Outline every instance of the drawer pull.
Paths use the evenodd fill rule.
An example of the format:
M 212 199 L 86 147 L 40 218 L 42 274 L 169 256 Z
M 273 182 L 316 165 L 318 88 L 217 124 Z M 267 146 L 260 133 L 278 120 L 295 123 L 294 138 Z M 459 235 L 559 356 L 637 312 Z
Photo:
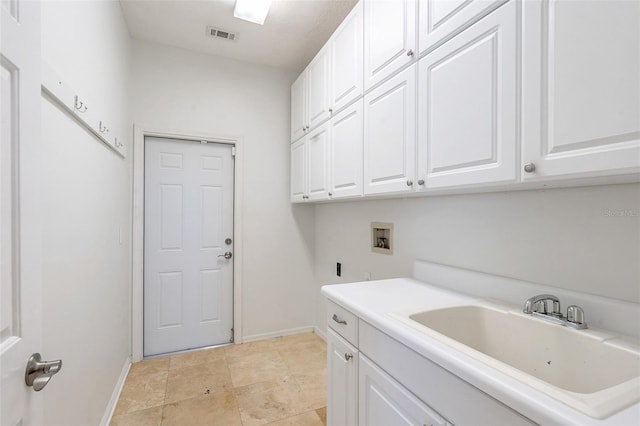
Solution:
M 347 325 L 347 321 L 345 320 L 340 319 L 337 315 L 338 314 L 333 314 L 332 318 L 335 322 L 340 324 Z

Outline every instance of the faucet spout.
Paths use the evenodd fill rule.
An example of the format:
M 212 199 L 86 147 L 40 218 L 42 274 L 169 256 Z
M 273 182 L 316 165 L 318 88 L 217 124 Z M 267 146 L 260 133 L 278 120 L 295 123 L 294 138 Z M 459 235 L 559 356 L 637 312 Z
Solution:
M 556 296 L 548 294 L 543 294 L 532 297 L 525 301 L 523 312 L 527 314 L 532 314 L 535 312 L 552 315 L 561 315 L 561 309 L 559 300 Z M 547 302 L 551 302 L 552 306 L 550 312 L 547 308 Z

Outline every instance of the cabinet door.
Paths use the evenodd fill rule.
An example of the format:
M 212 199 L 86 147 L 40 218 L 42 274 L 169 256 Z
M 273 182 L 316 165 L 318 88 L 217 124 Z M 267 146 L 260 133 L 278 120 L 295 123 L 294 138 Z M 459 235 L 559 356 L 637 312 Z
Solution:
M 330 157 L 329 166 L 330 190 L 331 198 L 362 196 L 363 168 L 363 103 L 361 99 L 337 115 L 330 122 L 330 146 L 329 153 Z
M 364 194 L 373 194 L 412 191 L 413 179 L 415 172 L 415 157 L 416 83 L 415 66 L 412 66 L 392 78 L 365 96 L 364 101 Z
M 359 390 L 359 410 L 358 417 L 361 426 L 416 425 L 444 426 L 448 423 L 440 416 L 398 383 L 390 376 L 385 373 L 364 355 L 360 354 L 359 363 L 359 378 L 358 382 Z
M 583 177 L 635 173 L 640 171 L 640 21 L 640 2 L 619 0 L 603 1 L 532 1 L 523 2 L 525 20 L 523 80 L 524 113 L 523 128 L 523 166 L 532 163 L 523 174 L 524 180 L 541 180 L 557 177 Z
M 307 75 L 305 70 L 291 86 L 291 140 L 292 142 L 297 140 L 305 134 L 307 123 Z
M 291 183 L 291 202 L 303 202 L 306 198 L 306 190 L 307 168 L 306 163 L 307 159 L 306 150 L 306 141 L 304 138 L 291 145 L 291 171 L 290 175 Z
M 359 1 L 334 33 L 331 39 L 331 91 L 330 100 L 331 108 L 335 113 L 362 94 L 363 88 L 363 1 Z
M 310 128 L 314 128 L 329 118 L 330 114 L 329 97 L 330 57 L 328 43 L 316 56 L 309 65 L 306 70 L 307 78 L 307 98 L 308 120 L 307 124 Z
M 358 412 L 358 361 L 359 357 L 357 349 L 338 336 L 334 331 L 329 328 L 327 334 L 327 348 L 328 352 L 327 365 L 328 382 L 327 397 L 327 426 L 335 426 L 356 425 Z
M 478 184 L 515 182 L 518 164 L 517 153 L 518 140 L 517 129 L 517 3 L 512 1 L 492 13 L 420 60 L 418 66 L 418 179 L 426 183 L 421 188 L 453 187 Z
M 328 139 L 329 135 L 328 130 L 328 124 L 325 124 L 310 132 L 307 138 L 307 165 L 308 171 L 307 175 L 308 189 L 308 200 L 328 199 Z
M 419 31 L 419 49 L 420 53 L 430 50 L 449 36 L 461 31 L 479 19 L 491 10 L 497 8 L 508 0 L 421 0 L 419 3 L 419 19 L 418 23 Z
M 416 0 L 371 0 L 364 3 L 364 11 L 365 16 L 364 25 L 365 34 L 364 39 L 365 51 L 364 55 L 365 67 L 365 91 L 389 76 L 406 64 L 412 61 L 416 47 Z

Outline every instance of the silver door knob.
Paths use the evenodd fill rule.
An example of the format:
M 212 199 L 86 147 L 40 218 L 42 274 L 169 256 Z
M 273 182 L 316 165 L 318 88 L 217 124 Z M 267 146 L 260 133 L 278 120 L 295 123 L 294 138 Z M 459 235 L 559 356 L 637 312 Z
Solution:
M 221 255 L 216 256 L 219 257 L 223 257 L 228 260 L 229 259 L 231 259 L 233 255 L 232 254 L 232 253 L 228 251 Z
M 536 169 L 536 165 L 533 163 L 528 163 L 524 165 L 524 171 L 527 173 L 533 173 Z
M 411 57 L 412 55 L 413 57 L 414 53 L 412 50 L 408 50 L 407 52 L 407 56 Z
M 40 353 L 35 353 L 29 358 L 25 372 L 25 382 L 27 386 L 32 386 L 36 392 L 42 390 L 47 385 L 51 378 L 61 370 L 62 364 L 62 360 L 48 361 L 42 361 Z
M 406 183 L 407 186 L 411 186 L 413 185 L 413 181 L 411 180 L 407 180 Z
M 419 181 L 418 179 L 418 185 L 422 186 L 422 184 L 423 186 L 425 182 L 424 179 L 420 179 Z
M 345 360 L 348 361 L 352 359 L 353 357 L 353 355 L 349 353 L 345 353 L 344 356 Z
M 332 192 L 328 192 L 328 196 L 331 197 L 333 195 Z

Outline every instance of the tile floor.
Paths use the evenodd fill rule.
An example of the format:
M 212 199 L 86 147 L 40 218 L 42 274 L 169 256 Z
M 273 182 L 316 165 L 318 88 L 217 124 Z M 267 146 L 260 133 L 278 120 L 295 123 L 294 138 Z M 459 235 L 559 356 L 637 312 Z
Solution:
M 250 426 L 267 424 L 281 426 L 323 426 L 326 422 L 326 343 L 312 332 L 273 339 L 200 351 L 132 364 L 111 422 L 111 426 L 164 425 L 194 426 L 199 425 Z

